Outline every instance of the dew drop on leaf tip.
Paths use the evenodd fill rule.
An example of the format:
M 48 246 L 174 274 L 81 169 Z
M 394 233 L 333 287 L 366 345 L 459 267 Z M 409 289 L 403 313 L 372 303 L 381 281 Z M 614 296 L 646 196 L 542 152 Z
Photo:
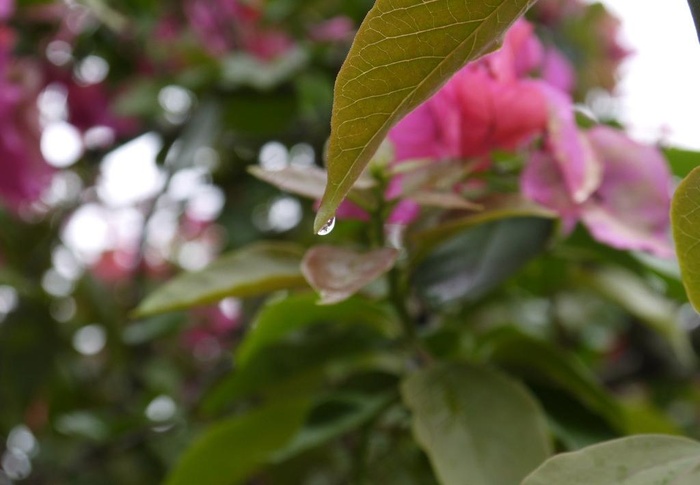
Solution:
M 317 233 L 318 235 L 323 236 L 327 235 L 332 232 L 333 228 L 335 227 L 336 219 L 337 218 L 333 217 L 327 221 L 320 229 Z

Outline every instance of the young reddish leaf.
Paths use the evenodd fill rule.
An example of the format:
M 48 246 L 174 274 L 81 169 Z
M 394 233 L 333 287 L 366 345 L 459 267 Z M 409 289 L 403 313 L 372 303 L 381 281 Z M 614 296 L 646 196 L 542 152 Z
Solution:
M 343 301 L 392 268 L 399 254 L 398 250 L 391 248 L 381 248 L 366 253 L 362 253 L 349 249 L 323 245 L 319 245 L 308 250 L 302 261 L 302 272 L 311 286 L 318 291 L 321 297 L 320 304 L 331 304 Z
M 534 0 L 463 1 L 459 0 L 377 0 L 363 22 L 336 80 L 328 159 L 329 181 L 314 224 L 316 233 L 330 219 L 392 126 L 413 109 L 427 99 L 463 65 L 497 47 L 497 42 L 514 21 L 533 4 Z
M 248 166 L 248 172 L 255 177 L 272 185 L 283 191 L 303 197 L 317 200 L 322 197 L 327 180 L 327 172 L 317 167 L 303 167 L 290 165 L 278 170 L 267 170 L 257 166 Z M 348 197 L 365 207 L 372 200 L 372 196 L 369 192 L 377 183 L 369 177 L 360 177 L 356 182 Z

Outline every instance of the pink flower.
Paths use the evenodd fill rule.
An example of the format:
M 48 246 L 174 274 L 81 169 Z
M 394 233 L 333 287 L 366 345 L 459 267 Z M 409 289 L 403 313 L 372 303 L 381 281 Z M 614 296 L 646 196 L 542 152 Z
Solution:
M 5 21 L 11 18 L 14 13 L 15 7 L 15 0 L 0 0 L 0 21 Z
M 346 16 L 336 16 L 311 27 L 309 31 L 309 38 L 314 41 L 319 42 L 340 42 L 352 39 L 355 32 L 355 26 L 352 20 Z
M 486 156 L 495 149 L 514 149 L 529 141 L 543 130 L 547 122 L 547 103 L 537 83 L 524 77 L 538 66 L 542 59 L 542 48 L 534 34 L 531 25 L 524 21 L 518 21 L 508 33 L 501 49 L 463 68 L 434 96 L 403 119 L 389 132 L 389 138 L 395 146 L 398 161 L 420 158 L 477 158 Z
M 187 0 L 184 6 L 185 12 L 190 25 L 206 50 L 213 56 L 221 56 L 236 50 L 242 50 L 263 60 L 271 60 L 281 55 L 293 46 L 293 41 L 288 35 L 281 31 L 270 28 L 261 28 L 262 7 L 261 2 L 246 2 L 238 0 Z
M 546 145 L 549 149 L 535 154 L 522 174 L 521 185 L 525 196 L 559 212 L 563 219 L 565 231 L 570 231 L 578 220 L 582 221 L 596 240 L 619 249 L 647 251 L 661 257 L 670 257 L 673 253 L 668 235 L 669 219 L 671 176 L 663 156 L 655 148 L 632 141 L 621 132 L 608 127 L 600 126 L 583 133 L 578 132 L 574 140 L 574 127 L 550 134 L 550 138 L 559 140 Z M 571 186 L 567 182 L 567 174 L 573 163 L 584 161 L 590 167 L 591 173 L 600 170 L 600 178 L 586 198 L 576 200 Z M 568 133 L 569 140 L 562 138 L 562 133 Z M 552 145 L 559 145 L 559 150 L 552 150 Z
M 555 47 L 550 47 L 546 49 L 541 69 L 542 69 L 541 76 L 546 83 L 564 92 L 569 93 L 573 92 L 576 82 L 576 75 L 574 67 L 568 59 Z
M 603 164 L 604 170 L 602 182 L 596 191 L 583 207 L 582 220 L 597 240 L 617 248 L 647 251 L 661 257 L 671 257 L 673 252 L 669 237 L 670 221 L 669 217 L 672 181 L 671 173 L 662 154 L 654 147 L 638 143 L 630 139 L 621 132 L 604 126 L 591 129 L 586 136 Z
M 7 207 L 16 211 L 24 203 L 36 200 L 51 180 L 53 169 L 45 162 L 40 149 L 41 131 L 37 106 L 37 99 L 42 83 L 40 72 L 36 65 L 14 59 L 10 56 L 14 45 L 14 32 L 0 26 L 0 173 L 0 197 Z

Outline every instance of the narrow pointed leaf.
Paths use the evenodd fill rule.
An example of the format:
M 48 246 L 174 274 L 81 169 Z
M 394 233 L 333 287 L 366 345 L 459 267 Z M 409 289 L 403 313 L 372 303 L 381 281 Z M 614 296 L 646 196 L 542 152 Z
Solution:
M 414 434 L 419 444 L 427 454 L 439 480 L 444 485 L 475 485 L 516 484 L 545 460 L 552 452 L 543 411 L 523 386 L 500 373 L 489 369 L 465 364 L 444 364 L 414 373 L 402 385 L 403 400 L 412 412 Z
M 641 435 L 619 439 L 588 447 L 575 452 L 561 454 L 549 459 L 523 481 L 523 485 L 552 485 L 556 484 L 577 485 L 654 485 L 658 484 L 689 485 L 700 483 L 700 443 L 685 438 L 659 435 Z
M 328 159 L 329 181 L 313 227 L 316 232 L 330 219 L 392 126 L 413 109 L 427 99 L 459 69 L 469 61 L 477 58 L 497 46 L 497 42 L 510 25 L 533 4 L 534 0 L 465 1 L 461 0 L 377 0 L 362 24 L 336 80 Z
M 689 299 L 696 310 L 700 310 L 700 167 L 695 169 L 680 183 L 673 197 L 671 212 L 674 239 L 684 285 Z
M 183 273 L 177 276 L 148 296 L 136 310 L 136 316 L 142 316 L 183 309 L 214 302 L 229 296 L 244 297 L 294 287 L 305 286 L 305 282 L 299 266 L 302 256 L 302 249 L 294 244 L 278 242 L 261 242 L 223 256 L 201 271 Z

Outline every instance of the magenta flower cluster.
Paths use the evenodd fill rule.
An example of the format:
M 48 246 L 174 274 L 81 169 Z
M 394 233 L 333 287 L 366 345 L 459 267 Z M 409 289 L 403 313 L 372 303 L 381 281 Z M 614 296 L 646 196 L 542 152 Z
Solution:
M 604 125 L 585 130 L 577 126 L 571 91 L 574 85 L 574 71 L 564 55 L 552 47 L 545 47 L 536 36 L 531 24 L 521 19 L 507 32 L 502 48 L 464 67 L 431 98 L 407 116 L 392 129 L 388 137 L 395 147 L 395 164 L 414 159 L 461 160 L 476 164 L 478 170 L 488 170 L 492 163 L 490 154 L 495 150 L 518 150 L 525 154 L 526 163 L 521 175 L 521 190 L 524 196 L 558 212 L 566 233 L 581 221 L 598 241 L 620 249 L 641 250 L 665 257 L 673 255 L 669 238 L 669 209 L 672 179 L 664 158 L 656 148 L 635 142 L 619 130 Z M 403 209 L 392 216 L 395 221 L 408 222 L 416 216 L 416 208 L 402 204 Z

